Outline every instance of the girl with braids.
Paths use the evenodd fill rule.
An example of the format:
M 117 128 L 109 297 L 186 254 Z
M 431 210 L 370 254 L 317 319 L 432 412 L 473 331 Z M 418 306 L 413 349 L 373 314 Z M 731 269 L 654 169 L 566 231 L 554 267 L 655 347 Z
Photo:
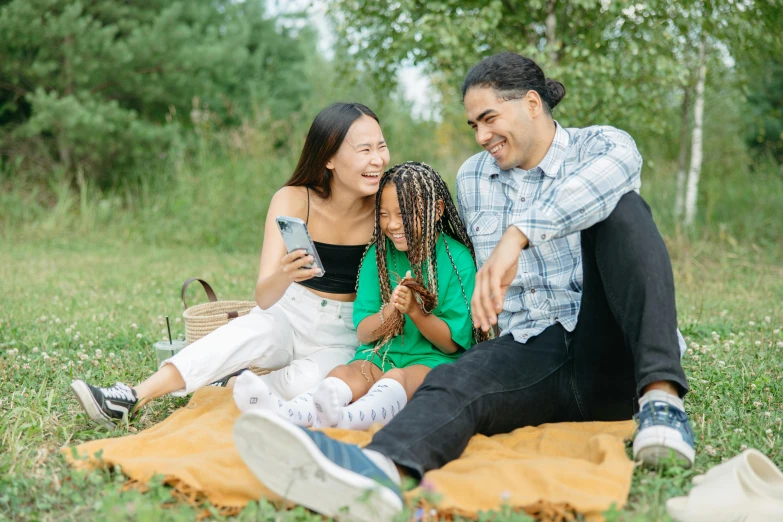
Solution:
M 455 360 L 476 341 L 485 340 L 486 333 L 472 328 L 469 303 L 472 296 L 476 267 L 472 244 L 459 217 L 446 184 L 430 166 L 421 163 L 409 162 L 393 167 L 383 175 L 376 198 L 376 217 L 374 235 L 361 266 L 354 310 L 354 320 L 361 345 L 351 361 L 333 369 L 319 386 L 290 401 L 281 400 L 255 375 L 247 371 L 239 377 L 233 394 L 240 410 L 268 409 L 301 426 L 331 427 L 365 429 L 375 422 L 386 424 L 401 410 L 432 368 Z

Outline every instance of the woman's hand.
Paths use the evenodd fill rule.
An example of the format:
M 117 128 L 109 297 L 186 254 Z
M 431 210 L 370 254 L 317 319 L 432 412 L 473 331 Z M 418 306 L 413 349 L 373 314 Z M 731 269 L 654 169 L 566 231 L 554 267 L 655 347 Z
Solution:
M 302 268 L 306 265 L 314 262 L 313 256 L 307 255 L 305 250 L 297 250 L 285 255 L 280 262 L 280 268 L 283 274 L 292 282 L 299 282 L 311 279 L 320 273 L 320 268 L 316 267 L 310 268 Z

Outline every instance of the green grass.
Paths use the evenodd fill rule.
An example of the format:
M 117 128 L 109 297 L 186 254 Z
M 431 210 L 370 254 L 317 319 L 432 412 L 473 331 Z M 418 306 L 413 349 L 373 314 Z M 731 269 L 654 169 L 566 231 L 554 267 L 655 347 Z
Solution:
M 155 358 L 150 345 L 164 336 L 166 315 L 170 315 L 175 336 L 183 334 L 178 294 L 182 280 L 197 274 L 211 282 L 221 298 L 250 299 L 257 268 L 257 253 L 220 253 L 207 248 L 124 245 L 116 241 L 96 244 L 75 237 L 48 242 L 6 241 L 0 253 L 0 293 L 3 297 L 0 333 L 0 517 L 15 520 L 191 520 L 200 510 L 175 503 L 168 488 L 155 484 L 147 494 L 120 490 L 122 477 L 108 472 L 86 473 L 71 471 L 57 451 L 64 445 L 141 430 L 161 421 L 185 400 L 168 398 L 152 403 L 134 425 L 108 433 L 89 424 L 67 387 L 73 376 L 103 383 L 140 381 L 154 370 Z M 693 390 L 686 403 L 697 435 L 697 460 L 694 470 L 635 471 L 628 508 L 608 515 L 613 520 L 666 520 L 664 500 L 688 490 L 690 476 L 740 452 L 744 445 L 758 448 L 783 465 L 781 422 L 783 415 L 783 266 L 766 252 L 749 247 L 722 248 L 681 238 L 669 243 L 675 268 L 680 326 L 692 346 L 683 362 Z M 305 520 L 311 517 L 303 509 L 281 514 L 264 501 L 243 510 L 240 520 Z M 497 519 L 513 520 L 511 513 Z M 215 511 L 209 518 L 222 519 Z
M 291 171 L 299 146 L 291 145 L 285 154 L 269 150 L 267 135 L 246 128 L 223 137 L 228 144 L 216 150 L 207 143 L 190 157 L 175 157 L 158 170 L 140 174 L 141 184 L 113 193 L 97 193 L 88 183 L 75 191 L 68 181 L 53 174 L 44 187 L 15 176 L 0 176 L 0 494 L 0 520 L 191 520 L 210 505 L 197 508 L 176 504 L 168 488 L 155 484 L 147 494 L 121 490 L 122 476 L 108 472 L 84 473 L 71 470 L 57 452 L 62 446 L 140 430 L 158 423 L 186 401 L 167 397 L 145 408 L 138 422 L 110 433 L 90 425 L 67 387 L 74 376 L 101 383 L 139 382 L 156 368 L 151 344 L 164 336 L 165 316 L 171 316 L 174 335 L 183 335 L 179 286 L 189 276 L 201 276 L 212 283 L 220 298 L 251 299 L 268 200 Z M 781 425 L 783 414 L 783 220 L 779 219 L 783 187 L 778 165 L 752 164 L 739 155 L 726 167 L 726 156 L 708 155 L 700 195 L 700 213 L 696 229 L 682 232 L 672 218 L 674 164 L 664 161 L 646 161 L 643 191 L 668 242 L 675 270 L 680 328 L 693 346 L 683 362 L 692 387 L 686 404 L 697 435 L 697 460 L 694 470 L 635 471 L 628 507 L 608 514 L 610 520 L 666 520 L 664 500 L 688 491 L 691 477 L 753 445 L 781 464 Z M 434 150 L 427 129 L 413 129 L 404 122 L 385 126 L 395 162 L 425 158 L 452 183 L 460 158 L 470 153 L 470 136 L 437 133 Z M 238 518 L 242 520 L 319 520 L 301 509 L 282 513 L 266 502 L 251 504 Z M 521 516 L 501 510 L 485 520 L 521 520 Z

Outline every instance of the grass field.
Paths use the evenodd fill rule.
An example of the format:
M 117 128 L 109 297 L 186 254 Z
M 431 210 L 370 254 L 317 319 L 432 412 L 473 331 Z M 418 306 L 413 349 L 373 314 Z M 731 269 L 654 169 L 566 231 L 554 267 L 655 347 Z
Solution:
M 86 239 L 41 241 L 7 240 L 0 251 L 0 293 L 3 297 L 0 322 L 0 518 L 15 520 L 192 520 L 201 509 L 176 504 L 167 488 L 155 484 L 147 494 L 121 490 L 122 477 L 108 472 L 84 473 L 71 471 L 57 452 L 63 445 L 131 432 L 151 426 L 185 403 L 184 399 L 167 398 L 147 407 L 137 423 L 108 432 L 90 424 L 67 387 L 73 376 L 100 383 L 137 382 L 154 370 L 155 358 L 150 345 L 165 335 L 165 315 L 171 316 L 174 335 L 184 334 L 178 293 L 181 282 L 194 274 L 210 280 L 221 298 L 249 299 L 256 275 L 257 253 L 229 254 L 183 247 L 125 246 L 117 240 L 99 244 Z M 636 471 L 627 508 L 609 513 L 609 520 L 666 520 L 664 500 L 688 490 L 690 476 L 740 452 L 745 446 L 758 448 L 783 465 L 781 429 L 783 410 L 783 264 L 771 253 L 758 248 L 720 248 L 679 238 L 669 242 L 675 268 L 680 326 L 690 345 L 684 363 L 692 388 L 686 403 L 697 437 L 697 461 L 694 470 Z M 238 518 L 242 520 L 296 520 L 319 519 L 301 509 L 280 513 L 264 502 L 247 507 Z M 497 513 L 494 520 L 521 520 L 523 516 Z

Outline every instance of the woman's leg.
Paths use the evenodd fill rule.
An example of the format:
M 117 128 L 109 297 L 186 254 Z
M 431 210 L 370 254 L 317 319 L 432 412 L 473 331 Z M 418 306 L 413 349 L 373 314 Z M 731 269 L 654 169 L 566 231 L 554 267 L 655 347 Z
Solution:
M 336 424 L 337 428 L 364 430 L 374 423 L 387 424 L 406 405 L 408 400 L 419 387 L 430 370 L 429 366 L 419 365 L 414 365 L 401 369 L 393 369 L 383 374 L 382 378 L 377 380 L 367 393 L 348 406 L 341 409 L 339 419 Z
M 123 383 L 119 383 L 107 388 L 98 388 L 78 379 L 71 382 L 71 388 L 90 419 L 99 424 L 110 427 L 119 421 L 125 420 L 142 405 L 165 394 L 184 396 L 219 378 L 247 367 L 252 363 L 268 368 L 276 369 L 287 365 L 293 357 L 293 334 L 288 317 L 280 306 L 276 305 L 267 310 L 254 309 L 248 314 L 232 321 L 199 340 L 189 345 L 173 357 L 163 362 L 160 369 L 134 389 Z
M 178 369 L 173 364 L 167 364 L 163 366 L 151 376 L 133 388 L 135 390 L 138 400 L 137 407 L 141 407 L 152 400 L 156 399 L 166 394 L 185 388 L 186 384 Z
M 274 370 L 286 366 L 293 359 L 293 333 L 287 316 L 280 306 L 276 305 L 267 310 L 253 309 L 248 315 L 235 319 L 185 348 L 173 357 L 163 362 L 159 371 L 136 388 L 139 397 L 157 398 L 168 393 L 178 396 L 185 396 L 220 378 L 252 365 Z

